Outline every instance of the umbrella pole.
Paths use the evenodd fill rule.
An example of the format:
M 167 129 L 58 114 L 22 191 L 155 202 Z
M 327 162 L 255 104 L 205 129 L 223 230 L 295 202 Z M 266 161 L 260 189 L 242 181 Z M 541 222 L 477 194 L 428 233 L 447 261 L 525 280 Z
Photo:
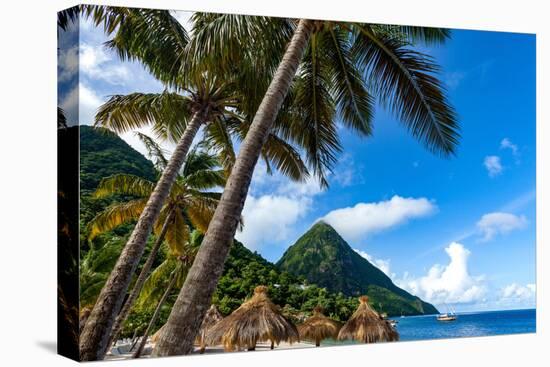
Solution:
M 315 342 L 315 346 L 318 347 L 320 346 L 320 339 L 316 339 Z
M 270 349 L 273 350 L 274 348 L 274 342 L 272 339 Z

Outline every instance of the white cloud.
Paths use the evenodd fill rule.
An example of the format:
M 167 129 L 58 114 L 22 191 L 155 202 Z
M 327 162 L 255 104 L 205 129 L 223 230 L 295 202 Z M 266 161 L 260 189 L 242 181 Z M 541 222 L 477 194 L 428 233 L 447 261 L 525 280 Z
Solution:
M 68 81 L 75 77 L 76 77 L 78 71 L 79 63 L 78 47 L 74 47 L 64 50 L 59 50 L 58 61 L 58 81 L 63 82 Z
M 355 184 L 359 184 L 363 182 L 363 178 L 360 172 L 361 167 L 357 167 L 357 166 L 353 158 L 349 153 L 346 153 L 341 156 L 339 160 L 338 165 L 332 174 L 330 174 L 330 179 L 337 183 L 342 187 L 347 187 Z
M 445 266 L 438 264 L 433 265 L 425 276 L 418 278 L 414 278 L 406 273 L 403 279 L 396 280 L 397 285 L 407 290 L 413 294 L 431 303 L 439 304 L 474 303 L 483 300 L 487 292 L 487 288 L 484 280 L 485 276 L 473 276 L 469 274 L 468 265 L 468 259 L 471 253 L 461 243 L 452 242 L 445 250 L 451 261 Z
M 491 177 L 495 177 L 501 174 L 503 170 L 502 164 L 499 156 L 486 156 L 484 159 L 484 165 L 488 172 L 490 178 Z
M 352 207 L 348 207 L 334 210 L 325 215 L 322 219 L 333 226 L 343 237 L 350 241 L 357 241 L 369 234 L 385 230 L 406 222 L 410 219 L 424 217 L 433 213 L 437 210 L 437 206 L 431 201 L 425 198 L 405 198 L 395 195 L 390 200 L 371 203 L 359 203 Z
M 509 149 L 511 150 L 513 155 L 516 156 L 518 153 L 518 147 L 515 143 L 514 145 L 511 140 L 507 138 L 505 138 L 501 141 L 500 146 L 500 148 L 503 149 Z
M 512 283 L 504 287 L 500 290 L 500 298 L 497 302 L 498 306 L 507 308 L 520 307 L 533 307 L 536 303 L 536 285 L 532 283 L 524 285 L 521 285 L 516 283 Z
M 356 252 L 361 256 L 367 260 L 379 269 L 385 274 L 389 277 L 391 278 L 395 277 L 395 273 L 391 273 L 390 264 L 390 260 L 388 259 L 379 259 L 375 258 L 366 252 L 362 250 L 358 249 L 352 249 Z
M 503 299 L 504 298 L 517 298 L 523 300 L 532 298 L 535 294 L 536 288 L 535 284 L 528 284 L 524 286 L 518 285 L 517 283 L 513 283 L 501 289 Z
M 312 209 L 313 197 L 321 193 L 322 191 L 317 181 L 311 178 L 304 182 L 293 182 L 276 171 L 273 175 L 266 174 L 265 163 L 259 162 L 254 172 L 250 193 L 247 197 L 243 211 L 244 226 L 242 231 L 237 231 L 236 238 L 249 248 L 256 250 L 269 244 L 280 245 L 288 245 L 299 235 L 297 226 L 307 213 Z
M 526 217 L 524 215 L 518 216 L 510 213 L 498 212 L 494 212 L 483 215 L 476 225 L 478 229 L 483 235 L 482 241 L 485 242 L 492 240 L 497 234 L 506 234 L 512 231 L 522 229 L 526 227 L 528 222 Z
M 80 69 L 84 75 L 97 80 L 102 80 L 114 85 L 122 85 L 130 79 L 130 73 L 125 65 L 117 62 L 113 62 L 113 57 L 108 53 L 106 51 L 103 45 L 94 46 L 84 43 L 80 44 Z
M 69 124 L 71 125 L 79 123 L 82 124 L 93 124 L 97 108 L 103 103 L 102 99 L 98 96 L 94 90 L 88 87 L 84 83 L 79 83 L 78 88 L 76 87 L 69 91 L 60 104 L 61 108 L 65 111 Z
M 243 210 L 244 226 L 243 231 L 236 234 L 236 238 L 241 241 L 248 247 L 254 249 L 260 249 L 265 242 L 277 242 L 287 240 L 292 233 L 292 225 L 305 215 L 309 209 L 311 201 L 306 198 L 302 198 L 299 200 L 284 196 L 272 195 L 265 195 L 260 197 L 248 196 Z
M 462 71 L 453 71 L 455 72 L 450 72 L 446 73 L 445 77 L 445 81 L 447 85 L 450 89 L 456 89 L 460 84 L 465 77 L 466 77 L 467 73 Z

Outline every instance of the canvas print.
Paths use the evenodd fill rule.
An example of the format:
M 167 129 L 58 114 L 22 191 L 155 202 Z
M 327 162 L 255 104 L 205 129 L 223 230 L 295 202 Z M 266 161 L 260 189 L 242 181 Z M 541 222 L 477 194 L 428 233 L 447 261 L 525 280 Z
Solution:
M 252 352 L 371 343 L 394 343 L 536 332 L 536 160 L 535 71 L 536 35 L 529 34 L 338 21 L 84 5 L 58 12 L 58 231 L 58 353 L 80 361 L 113 360 L 195 354 Z

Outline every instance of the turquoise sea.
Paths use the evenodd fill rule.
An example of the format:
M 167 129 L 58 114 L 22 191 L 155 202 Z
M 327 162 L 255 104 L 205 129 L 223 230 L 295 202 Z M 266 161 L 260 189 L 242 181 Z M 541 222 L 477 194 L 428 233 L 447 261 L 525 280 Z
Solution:
M 397 327 L 401 341 L 420 340 L 465 337 L 484 336 L 514 334 L 531 333 L 536 332 L 536 309 L 521 310 L 492 311 L 473 313 L 457 313 L 458 317 L 456 321 L 448 322 L 442 322 L 437 320 L 435 315 L 394 318 L 398 322 Z
M 398 321 L 397 328 L 400 335 L 400 341 L 426 340 L 452 338 L 487 336 L 515 334 L 532 333 L 536 332 L 536 309 L 527 309 L 525 310 L 487 311 L 485 312 L 457 313 L 457 320 L 450 322 L 445 322 L 437 321 L 436 315 L 397 317 L 389 318 Z M 321 344 L 330 345 L 355 344 L 353 341 L 336 341 L 328 339 Z

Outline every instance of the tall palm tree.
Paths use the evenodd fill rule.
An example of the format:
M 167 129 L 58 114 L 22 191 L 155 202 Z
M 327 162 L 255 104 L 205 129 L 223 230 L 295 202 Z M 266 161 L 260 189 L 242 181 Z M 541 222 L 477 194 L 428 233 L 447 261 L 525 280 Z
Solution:
M 102 6 L 84 6 L 84 14 L 92 18 L 97 25 L 103 24 L 106 33 L 115 35 L 107 44 L 117 52 L 122 59 L 138 60 L 158 79 L 167 86 L 184 93 L 167 92 L 160 94 L 134 94 L 126 96 L 114 96 L 99 112 L 96 122 L 117 131 L 126 131 L 151 122 L 157 135 L 177 141 L 176 148 L 152 193 L 110 277 L 101 293 L 82 334 L 80 345 L 82 360 L 101 359 L 105 353 L 112 324 L 121 306 L 132 275 L 136 268 L 153 225 L 158 218 L 160 211 L 193 140 L 200 128 L 204 125 L 207 133 L 229 142 L 228 135 L 223 129 L 223 123 L 232 113 L 239 101 L 230 82 L 216 78 L 199 69 L 184 73 L 179 72 L 185 63 L 188 38 L 185 30 L 169 12 L 145 9 L 131 9 Z M 308 175 L 307 169 L 296 150 L 281 139 L 268 138 L 270 149 L 265 150 L 270 154 L 268 158 L 284 173 L 295 179 L 301 180 Z M 222 161 L 228 173 L 234 160 L 229 158 Z M 229 153 L 233 150 L 226 143 L 224 152 Z
M 285 131 L 301 140 L 318 175 L 334 161 L 339 145 L 335 122 L 336 113 L 344 125 L 364 136 L 371 133 L 373 95 L 375 95 L 398 116 L 415 138 L 421 141 L 431 150 L 445 156 L 453 154 L 458 140 L 458 126 L 454 110 L 448 103 L 440 82 L 433 73 L 438 68 L 429 57 L 411 49 L 411 40 L 442 41 L 448 36 L 444 30 L 409 27 L 393 27 L 356 23 L 348 23 L 300 19 L 253 119 L 204 240 L 174 306 L 153 354 L 159 356 L 185 354 L 192 352 L 193 343 L 219 278 L 244 205 L 254 168 L 261 153 L 263 144 L 294 81 L 298 85 L 295 97 L 301 117 L 290 121 Z M 228 35 L 233 40 L 220 40 L 226 33 L 217 29 L 217 33 L 204 36 L 199 47 L 240 44 L 233 39 L 239 32 Z M 216 28 L 247 27 L 246 21 L 236 22 L 236 16 L 226 19 L 210 15 L 205 24 L 215 24 L 217 19 L 222 19 Z M 232 49 L 221 54 L 229 57 L 238 50 Z M 210 37 L 218 39 L 218 43 L 203 42 Z M 269 35 L 254 35 L 261 38 Z
M 200 230 L 194 230 L 191 234 L 188 242 L 184 248 L 170 248 L 168 258 L 153 271 L 144 285 L 143 291 L 137 302 L 138 306 L 144 307 L 152 302 L 156 302 L 156 306 L 153 314 L 136 350 L 133 355 L 133 358 L 139 358 L 141 355 L 146 344 L 148 336 L 150 335 L 158 319 L 161 310 L 174 288 L 180 289 L 197 252 L 203 237 Z M 159 293 L 162 289 L 161 297 L 157 300 Z M 162 285 L 164 279 L 167 286 Z
M 100 109 L 95 122 L 119 132 L 137 128 L 150 123 L 157 135 L 177 141 L 175 150 L 143 209 L 135 227 L 117 263 L 103 289 L 83 331 L 80 344 L 81 360 L 93 360 L 103 358 L 107 348 L 109 334 L 115 318 L 121 306 L 132 276 L 142 255 L 147 238 L 159 216 L 162 205 L 168 196 L 172 185 L 195 136 L 201 127 L 205 126 L 207 134 L 218 139 L 225 139 L 224 152 L 226 156 L 223 162 L 228 173 L 232 165 L 230 140 L 224 128 L 228 116 L 233 119 L 240 118 L 234 112 L 240 102 L 231 81 L 223 81 L 197 67 L 193 72 L 179 73 L 186 61 L 188 37 L 184 29 L 169 12 L 144 9 L 130 9 L 99 6 L 85 6 L 85 14 L 92 17 L 97 24 L 102 24 L 108 34 L 116 33 L 108 45 L 118 52 L 121 58 L 139 60 L 156 77 L 166 85 L 184 93 L 168 92 L 158 94 L 142 94 L 136 93 L 126 96 L 114 96 Z M 294 179 L 301 180 L 308 176 L 308 172 L 297 151 L 283 140 L 273 135 L 266 137 L 270 148 L 264 150 L 266 157 L 276 164 L 281 171 Z
M 108 280 L 103 288 L 82 332 L 80 342 L 80 354 L 81 360 L 90 360 L 101 359 L 104 355 L 108 346 L 110 333 L 114 319 L 119 311 L 133 274 L 143 253 L 145 243 L 160 213 L 163 204 L 167 197 L 200 126 L 205 122 L 213 118 L 216 113 L 216 102 L 211 109 L 202 104 L 190 104 L 188 106 L 190 114 L 184 124 L 183 132 L 169 163 L 153 190 L 149 199 L 140 212 L 140 217 Z M 146 32 L 137 35 L 133 43 L 136 48 L 130 48 L 128 53 L 150 59 L 150 64 L 155 66 L 164 65 L 161 52 L 163 47 L 173 47 L 180 51 L 184 50 L 188 41 L 187 35 L 182 26 L 166 13 L 154 11 L 139 13 L 133 9 L 94 7 L 88 7 L 84 9 L 88 16 L 92 16 L 96 23 L 103 23 L 107 33 L 112 33 L 116 31 L 122 36 L 128 33 L 128 26 L 132 24 L 136 25 L 179 28 L 179 32 L 173 34 L 169 39 L 163 39 L 162 47 L 157 48 L 158 57 L 151 54 L 151 48 L 139 48 L 138 41 L 145 47 L 150 40 L 143 36 Z
M 162 209 L 153 230 L 157 237 L 154 245 L 121 311 L 115 320 L 111 333 L 109 345 L 117 339 L 123 324 L 139 295 L 148 276 L 161 245 L 165 239 L 172 251 L 179 256 L 188 240 L 190 230 L 187 222 L 195 228 L 205 231 L 212 216 L 220 194 L 215 192 L 207 192 L 203 191 L 223 186 L 225 182 L 224 170 L 217 170 L 218 162 L 214 156 L 193 149 L 187 156 L 182 170 L 171 189 L 170 194 Z M 148 198 L 153 190 L 155 183 L 133 175 L 123 174 L 118 174 L 102 180 L 94 194 L 95 198 L 103 198 L 117 194 L 128 195 L 135 198 L 127 202 L 121 202 L 113 204 L 97 215 L 89 224 L 90 232 L 89 237 L 90 241 L 97 235 L 113 229 L 122 224 L 137 220 L 146 204 Z M 138 133 L 139 137 L 145 144 L 149 152 L 149 156 L 155 160 L 157 169 L 161 172 L 168 164 L 162 150 L 150 137 Z

